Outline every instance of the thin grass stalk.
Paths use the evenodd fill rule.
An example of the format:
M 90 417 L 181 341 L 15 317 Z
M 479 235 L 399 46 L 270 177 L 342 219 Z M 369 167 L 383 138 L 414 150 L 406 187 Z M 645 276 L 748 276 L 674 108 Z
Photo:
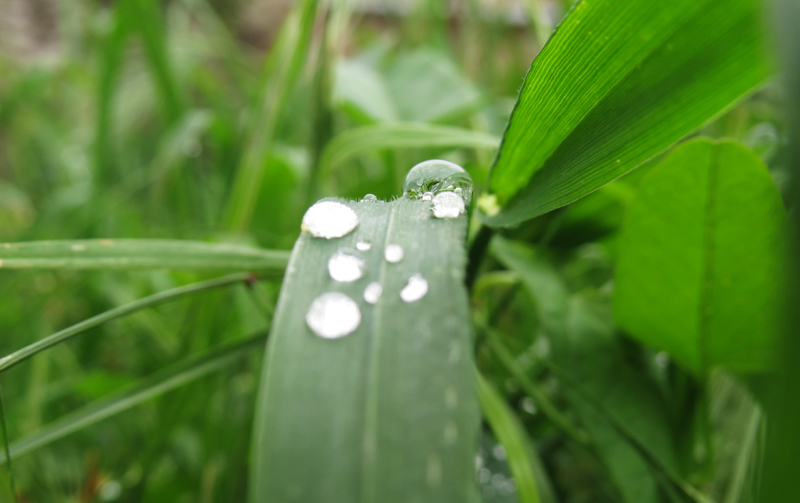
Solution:
M 0 390 L 0 420 L 2 424 L 2 429 L 3 435 L 5 456 L 8 461 L 8 467 L 7 467 L 9 474 L 10 486 L 14 499 L 15 503 L 19 503 L 19 498 L 17 492 L 10 451 L 10 444 L 9 440 L 4 400 L 1 387 Z
M 78 323 L 42 339 L 0 359 L 0 373 L 55 345 L 70 339 L 95 327 L 107 322 L 153 306 L 211 289 L 223 287 L 247 281 L 253 278 L 252 274 L 246 273 L 239 273 L 176 288 L 152 295 L 110 310 Z

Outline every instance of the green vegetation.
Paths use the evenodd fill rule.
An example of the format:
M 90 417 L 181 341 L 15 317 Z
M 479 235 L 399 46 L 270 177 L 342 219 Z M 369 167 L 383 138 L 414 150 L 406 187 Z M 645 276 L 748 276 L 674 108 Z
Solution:
M 144 0 L 41 2 L 37 11 L 6 7 L 12 27 L 0 39 L 0 241 L 0 328 L 0 416 L 5 447 L 0 470 L 0 502 L 536 503 L 777 503 L 793 501 L 793 471 L 798 444 L 796 316 L 785 322 L 800 281 L 792 285 L 792 233 L 800 157 L 796 6 L 780 0 L 769 13 L 758 0 L 529 0 L 525 2 L 411 2 L 405 7 L 379 2 Z

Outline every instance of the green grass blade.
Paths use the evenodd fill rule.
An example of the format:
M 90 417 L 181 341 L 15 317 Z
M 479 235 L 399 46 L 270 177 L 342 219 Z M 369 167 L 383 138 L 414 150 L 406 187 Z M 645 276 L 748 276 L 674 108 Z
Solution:
M 4 447 L 4 453 L 5 457 L 8 461 L 8 466 L 10 489 L 13 493 L 15 502 L 19 502 L 19 497 L 16 490 L 16 483 L 11 460 L 10 447 L 10 441 L 8 435 L 8 431 L 6 417 L 6 412 L 4 400 L 1 388 L 0 391 L 0 420 L 2 423 L 2 428 Z
M 88 319 L 55 333 L 0 359 L 0 373 L 40 352 L 87 331 L 88 330 L 111 320 L 157 305 L 207 290 L 231 285 L 249 280 L 252 276 L 248 273 L 239 273 L 231 275 L 188 285 L 161 292 L 115 308 Z
M 123 0 L 134 3 L 131 8 L 135 25 L 142 37 L 144 43 L 145 55 L 154 79 L 161 103 L 163 115 L 167 123 L 174 123 L 182 116 L 183 109 L 182 99 L 179 86 L 173 74 L 173 70 L 168 53 L 166 37 L 166 31 L 161 14 L 159 4 L 156 0 Z
M 478 395 L 483 414 L 499 442 L 503 445 L 506 450 L 509 467 L 516 483 L 519 503 L 539 503 L 540 499 L 534 474 L 532 463 L 528 456 L 525 437 L 521 425 L 498 392 L 478 373 Z
M 431 217 L 430 202 L 404 198 L 389 202 L 343 202 L 357 213 L 360 222 L 355 231 L 342 238 L 329 240 L 314 238 L 305 231 L 296 243 L 276 311 L 258 403 L 253 448 L 251 502 L 274 501 L 392 503 L 412 501 L 467 502 L 475 488 L 474 460 L 479 425 L 466 290 L 463 281 L 467 216 L 443 220 Z M 316 336 L 304 321 L 312 301 L 321 293 L 340 291 L 356 301 L 361 313 L 361 323 L 353 333 L 332 341 Z M 360 240 L 373 244 L 362 256 L 367 270 L 363 278 L 349 283 L 333 282 L 326 266 L 334 251 L 355 247 Z M 398 295 L 410 277 L 421 273 L 430 288 L 423 299 L 405 303 Z M 384 290 L 375 306 L 363 301 L 365 285 L 378 281 Z M 400 262 L 390 263 L 383 258 L 387 244 L 402 245 L 406 254 Z
M 322 173 L 326 173 L 356 156 L 382 149 L 419 148 L 458 148 L 494 150 L 499 145 L 499 138 L 489 134 L 462 128 L 421 123 L 385 123 L 363 126 L 347 130 L 333 138 L 324 150 L 321 162 Z
M 284 23 L 276 43 L 269 54 L 265 70 L 265 83 L 255 118 L 250 130 L 246 150 L 237 169 L 236 175 L 229 199 L 227 211 L 228 224 L 231 229 L 237 231 L 244 231 L 249 225 L 258 197 L 266 167 L 265 162 L 273 143 L 279 120 L 288 97 L 306 60 L 313 33 L 318 4 L 318 0 L 301 0 Z
M 775 345 L 781 329 L 788 230 L 786 213 L 778 191 L 766 167 L 756 155 L 738 143 L 727 141 L 717 143 L 701 139 L 682 144 L 643 179 L 636 197 L 629 209 L 620 239 L 618 263 L 616 271 L 615 310 L 620 326 L 642 342 L 669 353 L 683 366 L 699 375 L 705 375 L 712 367 L 723 366 L 735 372 L 746 373 L 767 370 L 775 363 Z
M 490 187 L 502 209 L 484 220 L 493 225 L 512 225 L 573 202 L 627 172 L 679 140 L 730 106 L 734 101 L 763 83 L 769 74 L 761 18 L 760 0 L 660 0 L 648 2 L 608 0 L 583 0 L 574 7 L 530 67 L 490 176 Z M 492 214 L 498 209 L 488 199 L 483 207 Z
M 38 241 L 0 244 L 0 268 L 13 269 L 43 268 L 50 269 L 114 269 L 118 270 L 147 269 L 209 270 L 249 270 L 256 271 L 269 270 L 282 271 L 288 262 L 289 252 L 273 250 L 265 250 L 245 246 L 187 241 L 139 239 L 98 239 L 94 240 L 76 240 Z
M 193 357 L 162 370 L 146 378 L 138 384 L 107 399 L 89 405 L 65 416 L 49 424 L 38 431 L 13 443 L 10 448 L 12 459 L 49 444 L 79 430 L 132 408 L 147 401 L 223 368 L 248 355 L 261 346 L 266 339 L 266 335 L 257 335 L 227 346 L 215 349 L 201 356 Z M 7 459 L 4 455 L 0 462 L 4 464 Z
M 496 331 L 487 325 L 479 327 L 487 336 L 487 342 L 492 351 L 503 365 L 517 380 L 527 395 L 532 399 L 539 410 L 557 427 L 577 442 L 587 444 L 589 440 L 585 432 L 579 429 L 556 408 L 546 395 L 525 373 L 516 363 L 512 354 L 505 345 Z

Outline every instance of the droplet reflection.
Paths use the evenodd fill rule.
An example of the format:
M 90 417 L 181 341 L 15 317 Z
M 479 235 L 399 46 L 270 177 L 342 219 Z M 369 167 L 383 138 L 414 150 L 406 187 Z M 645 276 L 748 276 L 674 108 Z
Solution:
M 343 337 L 351 333 L 359 326 L 361 319 L 361 314 L 356 302 L 346 295 L 339 292 L 329 292 L 321 295 L 313 301 L 306 315 L 306 322 L 315 334 L 323 338 L 334 339 Z
M 341 203 L 333 201 L 322 201 L 314 204 L 307 210 L 302 220 L 301 229 L 310 233 L 315 237 L 329 239 L 342 237 L 353 231 L 359 222 L 357 214 L 349 207 Z

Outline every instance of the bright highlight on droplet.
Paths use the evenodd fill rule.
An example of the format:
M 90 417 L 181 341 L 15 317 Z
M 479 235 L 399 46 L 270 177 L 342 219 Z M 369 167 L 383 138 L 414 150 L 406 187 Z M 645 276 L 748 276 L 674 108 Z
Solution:
M 405 287 L 401 290 L 400 295 L 401 299 L 406 302 L 414 302 L 424 297 L 428 291 L 428 282 L 419 274 L 415 274 L 409 278 L 408 282 Z
M 357 214 L 349 207 L 341 203 L 333 201 L 322 201 L 314 204 L 307 210 L 302 220 L 301 229 L 310 233 L 315 237 L 329 239 L 342 237 L 353 231 L 359 222 Z
M 449 192 L 441 192 L 434 197 L 432 210 L 435 217 L 440 218 L 456 218 L 465 212 L 465 204 L 463 198 L 457 193 L 447 191 Z
M 360 251 L 366 251 L 370 250 L 372 246 L 370 242 L 366 241 L 360 241 L 356 244 L 356 248 Z
M 364 300 L 368 303 L 373 305 L 377 303 L 382 293 L 382 287 L 380 283 L 376 282 L 371 282 L 373 283 L 368 284 L 364 291 L 363 296 Z
M 331 256 L 328 262 L 328 268 L 331 278 L 340 282 L 351 282 L 363 277 L 365 266 L 364 260 L 352 253 L 344 250 L 339 250 Z
M 404 255 L 404 251 L 401 245 L 395 244 L 389 244 L 386 248 L 384 254 L 385 258 L 388 262 L 395 263 L 399 262 L 403 259 Z
M 329 292 L 321 295 L 313 301 L 306 315 L 306 322 L 313 332 L 320 337 L 328 339 L 335 339 L 343 337 L 351 333 L 359 326 L 361 319 L 361 314 L 356 302 L 346 295 L 339 292 Z

